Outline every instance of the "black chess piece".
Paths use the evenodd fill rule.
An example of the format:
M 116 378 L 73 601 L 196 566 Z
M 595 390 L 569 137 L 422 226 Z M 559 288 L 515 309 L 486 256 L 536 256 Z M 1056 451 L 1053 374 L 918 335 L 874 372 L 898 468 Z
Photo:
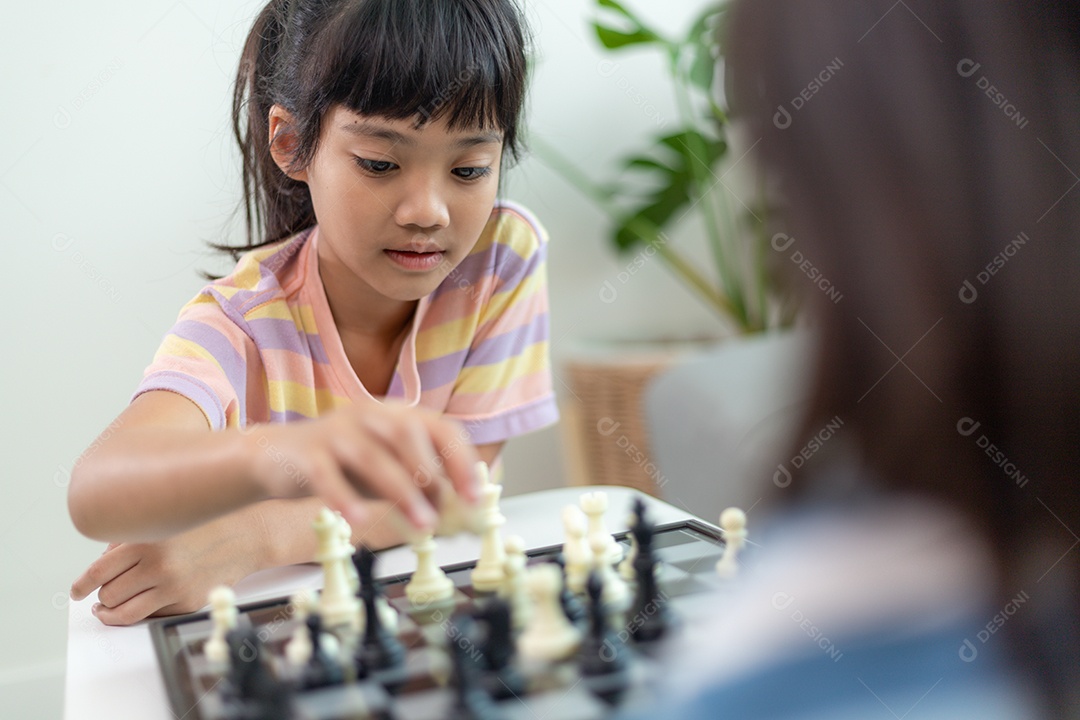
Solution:
M 264 659 L 262 643 L 253 627 L 231 629 L 226 636 L 230 660 L 229 672 L 226 681 L 227 685 L 223 693 L 225 697 L 226 715 L 229 720 L 291 720 L 294 716 L 291 694 L 288 684 L 280 681 L 273 675 Z
M 317 612 L 311 612 L 305 621 L 311 640 L 312 653 L 309 660 L 302 669 L 298 683 L 303 689 L 311 689 L 344 683 L 344 671 L 338 659 L 333 657 L 328 653 L 323 645 L 323 629 L 321 617 Z
M 369 674 L 379 676 L 388 686 L 404 680 L 400 676 L 405 664 L 406 651 L 395 635 L 384 626 L 378 612 L 377 600 L 381 595 L 381 587 L 374 577 L 375 553 L 363 545 L 352 558 L 360 580 L 360 597 L 364 604 L 366 619 L 363 637 L 356 651 L 355 663 L 358 677 L 365 677 Z
M 479 648 L 475 622 L 468 614 L 458 614 L 450 619 L 447 628 L 447 641 L 452 663 L 452 671 L 451 682 L 455 696 L 454 705 L 449 716 L 457 720 L 502 720 L 504 716 L 495 703 L 482 680 L 482 670 L 483 654 Z
M 623 641 L 610 627 L 602 599 L 603 583 L 600 574 L 591 570 L 586 587 L 589 600 L 590 628 L 579 650 L 580 668 L 584 684 L 596 695 L 610 704 L 616 704 L 630 686 L 630 667 L 629 652 Z
M 635 597 L 629 612 L 629 634 L 635 642 L 646 643 L 658 640 L 667 634 L 674 625 L 674 620 L 667 602 L 667 597 L 661 592 L 656 579 L 656 570 L 657 560 L 653 544 L 655 527 L 642 517 L 633 529 L 638 545 L 638 553 L 633 565 L 637 579 Z
M 566 582 L 565 571 L 565 557 L 560 553 L 552 559 L 559 567 L 563 577 L 562 584 L 562 588 L 560 592 L 560 604 L 566 617 L 575 625 L 582 625 L 587 621 L 588 617 L 587 611 L 584 605 L 574 593 L 569 588 Z
M 483 681 L 492 696 L 500 699 L 522 695 L 526 690 L 526 680 L 513 663 L 514 645 L 512 634 L 512 617 L 510 603 L 500 598 L 492 598 L 473 610 L 473 617 L 482 624 L 484 631 L 480 648 L 483 659 Z

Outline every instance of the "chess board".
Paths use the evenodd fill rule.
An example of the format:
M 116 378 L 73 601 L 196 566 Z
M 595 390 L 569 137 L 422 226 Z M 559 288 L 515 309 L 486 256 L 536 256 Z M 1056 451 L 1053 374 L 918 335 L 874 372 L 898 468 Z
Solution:
M 662 646 L 711 614 L 716 606 L 715 592 L 726 586 L 713 569 L 724 551 L 720 531 L 699 521 L 689 520 L 657 526 L 654 541 L 659 586 L 676 621 L 672 633 L 658 643 L 638 644 L 628 641 L 630 688 L 614 704 L 600 699 L 582 682 L 576 658 L 540 666 L 521 666 L 528 690 L 523 694 L 496 701 L 499 715 L 507 720 L 545 718 L 565 720 L 592 720 L 611 716 L 618 709 L 649 698 L 656 680 L 664 675 L 655 658 Z M 474 562 L 444 567 L 456 586 L 453 601 L 438 607 L 415 609 L 404 595 L 409 574 L 380 579 L 386 598 L 399 615 L 399 639 L 407 651 L 404 670 L 389 689 L 377 678 L 354 680 L 335 686 L 291 692 L 292 709 L 288 716 L 301 720 L 383 719 L 440 720 L 453 717 L 454 691 L 447 686 L 451 664 L 447 650 L 447 628 L 453 615 L 484 601 L 484 595 L 474 591 L 469 578 Z M 149 626 L 173 713 L 184 720 L 231 720 L 222 674 L 208 663 L 202 650 L 213 629 L 208 612 L 158 620 Z M 263 653 L 276 677 L 289 678 L 284 649 L 297 624 L 288 597 L 239 606 L 239 626 L 254 628 L 263 645 Z M 561 553 L 561 545 L 527 550 L 529 566 L 551 560 Z M 623 547 L 630 545 L 626 532 L 614 535 Z M 613 625 L 611 630 L 619 632 L 629 625 Z

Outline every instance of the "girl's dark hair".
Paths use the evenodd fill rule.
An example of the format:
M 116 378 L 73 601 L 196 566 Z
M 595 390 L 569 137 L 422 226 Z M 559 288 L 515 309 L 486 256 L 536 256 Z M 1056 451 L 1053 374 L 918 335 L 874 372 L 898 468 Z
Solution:
M 339 104 L 359 113 L 395 119 L 415 118 L 418 127 L 433 119 L 445 118 L 452 129 L 467 127 L 497 128 L 503 132 L 505 156 L 516 160 L 520 150 L 519 121 L 524 105 L 527 74 L 525 24 L 513 0 L 272 0 L 258 15 L 243 49 L 233 97 L 233 130 L 242 154 L 247 244 L 241 247 L 217 246 L 237 257 L 241 252 L 281 240 L 316 223 L 308 186 L 285 175 L 271 158 L 268 131 L 269 110 L 276 104 L 293 114 L 296 145 L 293 169 L 305 168 L 315 155 L 325 112 Z
M 996 612 L 1024 591 L 1031 599 L 1007 621 L 1016 660 L 1043 683 L 1051 717 L 1080 717 L 1080 547 L 1080 329 L 1080 60 L 1080 3 L 1051 0 L 905 0 L 788 2 L 783 0 L 744 0 L 734 7 L 728 32 L 733 106 L 747 121 L 768 181 L 775 184 L 785 224 L 775 260 L 802 275 L 788 257 L 794 249 L 843 295 L 837 303 L 809 283 L 805 294 L 820 334 L 814 395 L 799 447 L 837 415 L 844 420 L 842 435 L 856 448 L 866 476 L 891 492 L 920 493 L 950 504 L 971 518 L 991 542 L 1000 567 Z M 823 491 L 828 472 L 799 476 L 782 495 L 800 497 Z

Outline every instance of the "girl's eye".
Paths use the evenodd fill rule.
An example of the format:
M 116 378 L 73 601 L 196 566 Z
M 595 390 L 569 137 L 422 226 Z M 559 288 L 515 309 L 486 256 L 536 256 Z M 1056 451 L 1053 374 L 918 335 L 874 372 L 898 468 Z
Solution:
M 396 167 L 394 163 L 387 161 L 364 159 L 366 158 L 356 157 L 356 161 L 360 168 L 369 173 L 375 175 L 385 174 Z
M 464 167 L 455 169 L 451 171 L 458 177 L 463 180 L 470 181 L 476 181 L 490 174 L 491 170 L 489 167 Z

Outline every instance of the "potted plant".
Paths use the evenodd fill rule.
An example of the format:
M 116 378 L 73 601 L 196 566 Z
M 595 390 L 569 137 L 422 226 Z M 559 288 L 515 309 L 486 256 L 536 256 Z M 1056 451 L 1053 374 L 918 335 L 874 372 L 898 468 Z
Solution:
M 758 199 L 745 203 L 736 196 L 723 168 L 731 159 L 731 126 L 724 96 L 721 33 L 727 3 L 709 1 L 680 38 L 666 37 L 618 0 L 596 0 L 597 17 L 591 25 L 600 44 L 614 54 L 640 49 L 658 52 L 665 60 L 678 113 L 678 127 L 650 136 L 640 147 L 628 149 L 612 172 L 616 180 L 595 180 L 540 137 L 530 139 L 538 157 L 587 197 L 611 219 L 608 242 L 619 254 L 644 251 L 661 262 L 718 317 L 717 335 L 756 336 L 767 331 L 790 327 L 794 322 L 795 305 L 780 292 L 771 261 L 760 182 L 747 196 Z M 578 480 L 630 485 L 657 494 L 665 479 L 652 460 L 641 397 L 644 385 L 670 361 L 670 354 L 656 353 L 643 361 L 599 362 L 593 357 L 571 360 L 566 367 L 580 405 L 568 414 L 571 467 L 585 468 Z M 669 240 L 671 231 L 693 213 L 701 219 L 710 262 L 703 267 Z

